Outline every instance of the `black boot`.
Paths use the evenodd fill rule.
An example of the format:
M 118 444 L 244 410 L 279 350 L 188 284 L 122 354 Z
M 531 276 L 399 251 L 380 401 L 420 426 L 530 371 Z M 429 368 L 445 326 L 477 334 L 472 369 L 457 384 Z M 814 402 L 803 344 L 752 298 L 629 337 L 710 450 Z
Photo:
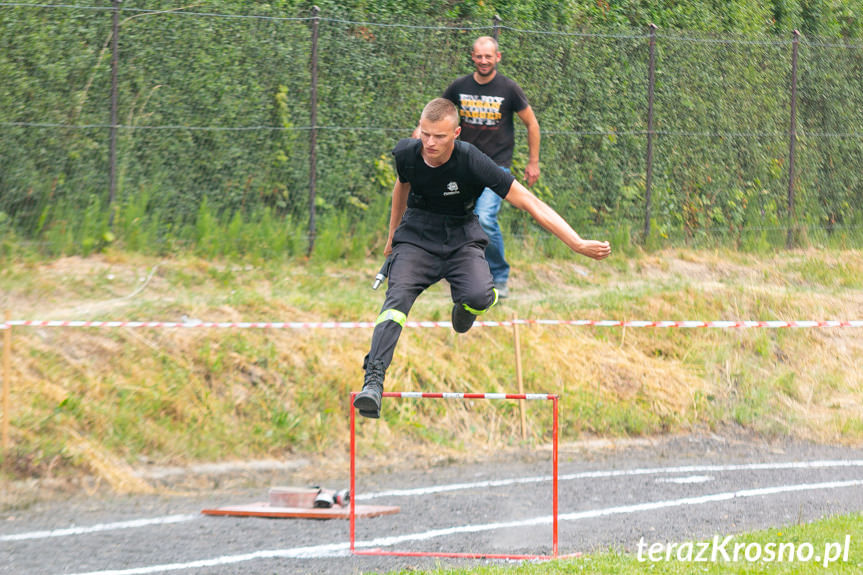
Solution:
M 456 303 L 453 305 L 451 318 L 453 330 L 459 333 L 465 333 L 471 328 L 477 316 L 465 309 L 464 304 Z
M 355 396 L 353 403 L 354 407 L 358 409 L 361 416 L 369 418 L 379 418 L 381 405 L 385 372 L 385 368 L 382 362 L 378 361 L 374 361 L 369 364 L 366 369 L 363 388 L 361 392 Z

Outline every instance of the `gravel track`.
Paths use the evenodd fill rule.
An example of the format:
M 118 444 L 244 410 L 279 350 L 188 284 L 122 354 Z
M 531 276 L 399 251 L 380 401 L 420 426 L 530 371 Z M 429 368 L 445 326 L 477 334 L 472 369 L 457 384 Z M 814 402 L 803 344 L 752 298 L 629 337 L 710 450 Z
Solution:
M 348 521 L 216 517 L 199 514 L 202 509 L 266 500 L 268 486 L 295 484 L 314 472 L 315 463 L 296 462 L 270 468 L 245 469 L 211 468 L 205 473 L 163 473 L 159 495 L 115 496 L 96 489 L 90 492 L 19 499 L 30 502 L 10 507 L 0 513 L 0 573 L 36 575 L 171 573 L 202 575 L 327 574 L 372 573 L 439 566 L 476 565 L 489 560 L 366 556 L 350 556 Z M 650 543 L 739 535 L 748 530 L 806 522 L 834 514 L 863 511 L 863 449 L 802 443 L 770 443 L 755 439 L 711 436 L 676 437 L 629 442 L 590 442 L 560 446 L 560 553 L 571 553 L 613 549 L 635 552 L 641 538 Z M 358 503 L 399 505 L 400 514 L 357 521 L 357 547 L 393 550 L 503 554 L 551 554 L 551 452 L 543 449 L 530 453 L 507 453 L 479 461 L 398 468 L 397 464 L 376 474 L 364 468 L 358 482 Z M 347 486 L 347 471 L 322 476 L 322 484 L 336 488 Z M 457 484 L 461 487 L 434 493 L 428 491 Z M 150 519 L 151 524 L 127 525 L 122 523 Z M 384 495 L 394 489 L 405 490 L 401 495 Z

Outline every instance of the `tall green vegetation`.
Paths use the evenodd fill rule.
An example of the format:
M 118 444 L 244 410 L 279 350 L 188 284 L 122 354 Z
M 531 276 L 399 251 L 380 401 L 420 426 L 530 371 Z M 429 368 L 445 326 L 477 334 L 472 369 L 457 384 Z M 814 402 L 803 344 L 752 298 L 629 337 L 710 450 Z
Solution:
M 731 242 L 747 249 L 783 245 L 789 226 L 817 232 L 841 243 L 855 240 L 863 217 L 861 135 L 863 1 L 827 2 L 810 0 L 658 2 L 627 1 L 379 2 L 320 2 L 315 212 L 321 245 L 314 255 L 327 258 L 370 252 L 381 244 L 382 219 L 393 176 L 388 154 L 396 139 L 408 135 L 424 102 L 437 95 L 455 76 L 469 72 L 468 48 L 475 35 L 492 33 L 492 17 L 500 15 L 501 71 L 524 84 L 544 131 L 542 149 L 543 177 L 536 191 L 582 230 L 628 238 L 642 228 L 646 204 L 647 24 L 656 24 L 655 137 L 651 207 L 655 240 Z M 32 239 L 51 253 L 89 253 L 115 241 L 131 249 L 162 253 L 187 248 L 206 254 L 304 254 L 310 208 L 311 6 L 295 1 L 256 3 L 217 1 L 185 6 L 177 1 L 122 2 L 119 32 L 119 125 L 117 129 L 117 198 L 108 206 L 112 14 L 108 1 L 81 6 L 0 6 L 0 233 L 8 245 Z M 794 213 L 788 207 L 791 52 L 793 29 L 802 32 L 798 69 L 798 129 Z M 512 236 L 531 236 L 533 229 L 515 214 L 504 213 L 504 223 Z M 522 136 L 516 165 L 527 157 Z

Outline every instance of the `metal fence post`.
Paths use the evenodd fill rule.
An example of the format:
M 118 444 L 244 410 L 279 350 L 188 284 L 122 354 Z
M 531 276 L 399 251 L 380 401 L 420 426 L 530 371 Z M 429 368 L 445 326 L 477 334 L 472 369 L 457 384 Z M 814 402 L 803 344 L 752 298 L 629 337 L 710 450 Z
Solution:
M 654 115 L 655 62 L 655 34 L 658 27 L 654 24 L 650 24 L 649 29 L 649 51 L 648 74 L 648 97 L 647 130 L 646 170 L 645 195 L 645 215 L 643 235 L 643 242 L 646 243 L 650 235 L 651 229 L 651 199 L 652 189 L 653 155 Z
M 310 109 L 310 148 L 309 171 L 309 230 L 307 255 L 311 257 L 314 247 L 316 232 L 315 211 L 316 188 L 316 153 L 317 131 L 317 100 L 318 78 L 318 57 L 319 15 L 320 10 L 319 6 L 313 6 L 312 31 Z
M 109 150 L 109 193 L 108 204 L 109 218 L 108 222 L 109 228 L 113 226 L 114 214 L 114 203 L 116 194 L 117 140 L 118 110 L 118 69 L 119 65 L 118 44 L 119 22 L 119 7 L 122 0 L 112 0 L 113 7 L 112 14 L 112 36 L 111 43 L 112 51 L 111 66 L 110 123 Z
M 10 409 L 9 404 L 11 381 L 11 339 L 10 312 L 7 308 L 4 312 L 3 346 L 2 389 L 2 446 L 4 451 L 3 456 L 4 462 L 10 455 L 8 451 L 10 447 L 9 430 Z
M 797 85 L 798 48 L 800 35 L 799 30 L 794 30 L 792 44 L 791 88 L 790 105 L 789 155 L 788 195 L 787 200 L 789 226 L 786 239 L 786 249 L 791 249 L 796 241 L 796 215 L 794 191 L 796 131 Z
M 495 41 L 498 41 L 500 28 L 500 24 L 502 20 L 498 14 L 495 14 L 493 18 L 493 32 L 492 34 Z

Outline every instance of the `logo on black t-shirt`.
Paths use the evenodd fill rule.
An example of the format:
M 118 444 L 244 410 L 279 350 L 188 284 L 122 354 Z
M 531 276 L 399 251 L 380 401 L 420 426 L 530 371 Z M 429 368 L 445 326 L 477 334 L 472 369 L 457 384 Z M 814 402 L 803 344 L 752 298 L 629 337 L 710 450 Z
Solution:
M 456 195 L 460 193 L 457 182 L 451 180 L 447 185 L 447 191 L 442 194 L 445 196 Z

